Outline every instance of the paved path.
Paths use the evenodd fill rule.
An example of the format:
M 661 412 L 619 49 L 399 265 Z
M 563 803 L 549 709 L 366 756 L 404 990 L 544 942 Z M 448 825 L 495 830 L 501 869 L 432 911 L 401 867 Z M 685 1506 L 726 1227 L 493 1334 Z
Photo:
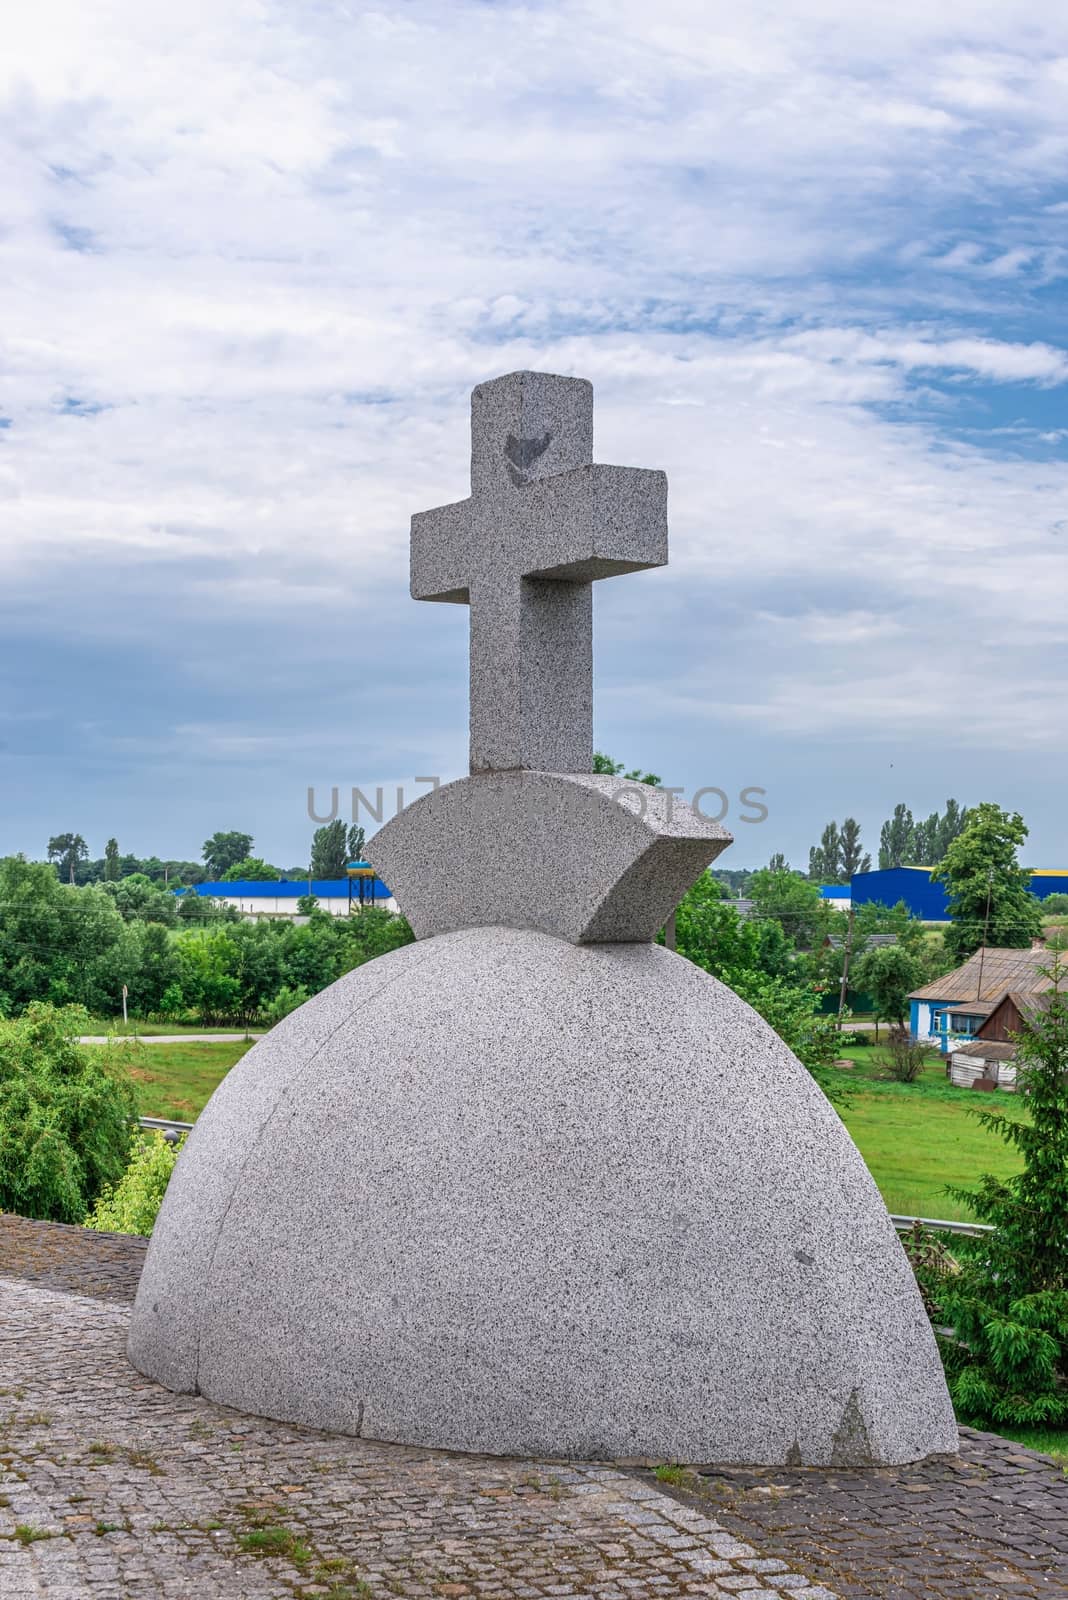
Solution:
M 159 1044 L 172 1044 L 192 1042 L 220 1042 L 254 1040 L 264 1037 L 264 1031 L 254 1031 L 250 1033 L 238 1032 L 214 1033 L 188 1033 L 172 1035 L 95 1035 L 79 1036 L 77 1043 L 84 1044 L 106 1044 L 113 1038 L 120 1040 L 126 1038 L 136 1039 L 140 1043 L 148 1045 Z
M 122 1353 L 130 1300 L 143 1257 L 145 1241 L 0 1217 L 0 1461 L 0 1595 L 6 1600 L 173 1600 L 268 1600 L 325 1596 L 330 1600 L 573 1597 L 589 1600 L 649 1600 L 701 1595 L 723 1600 L 1039 1600 L 1068 1600 L 1068 1478 L 1048 1460 L 991 1436 L 964 1432 L 961 1455 L 910 1468 L 867 1472 L 712 1469 L 689 1471 L 670 1487 L 625 1464 L 501 1460 L 375 1444 L 243 1416 L 198 1397 L 172 1395 L 133 1372 Z

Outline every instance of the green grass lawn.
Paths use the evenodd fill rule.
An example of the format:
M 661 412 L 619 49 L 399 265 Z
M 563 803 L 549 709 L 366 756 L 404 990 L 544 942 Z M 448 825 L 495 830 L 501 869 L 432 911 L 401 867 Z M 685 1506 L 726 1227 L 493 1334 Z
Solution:
M 854 1070 L 835 1073 L 835 1082 L 851 1097 L 839 1112 L 873 1174 L 890 1212 L 956 1220 L 970 1219 L 970 1210 L 944 1193 L 947 1184 L 971 1185 L 984 1171 L 1006 1177 L 1020 1168 L 1018 1155 L 982 1126 L 973 1114 L 976 1109 L 996 1109 L 1014 1115 L 1023 1114 L 1020 1102 L 1010 1094 L 983 1095 L 948 1084 L 942 1059 L 932 1054 L 921 1078 L 912 1085 L 899 1084 L 888 1078 L 885 1049 L 857 1046 L 844 1049 L 843 1056 L 856 1062 Z
M 192 1122 L 203 1108 L 215 1088 L 229 1070 L 252 1046 L 252 1042 L 235 1041 L 197 1042 L 144 1046 L 137 1053 L 137 1063 L 131 1070 L 137 1087 L 140 1115 Z
M 1018 1158 L 1001 1141 L 985 1130 L 970 1112 L 993 1105 L 1019 1115 L 1020 1103 L 1011 1095 L 984 1096 L 948 1085 L 941 1062 L 932 1056 L 920 1081 L 912 1085 L 899 1085 L 886 1077 L 886 1052 L 883 1048 L 852 1046 L 842 1052 L 856 1063 L 854 1070 L 835 1073 L 835 1080 L 851 1097 L 839 1111 L 893 1213 L 966 1220 L 968 1210 L 943 1192 L 947 1184 L 971 1185 L 983 1171 L 1007 1176 L 1018 1168 Z M 149 1045 L 141 1049 L 135 1070 L 141 1114 L 193 1121 L 229 1068 L 251 1047 L 245 1041 L 230 1041 Z

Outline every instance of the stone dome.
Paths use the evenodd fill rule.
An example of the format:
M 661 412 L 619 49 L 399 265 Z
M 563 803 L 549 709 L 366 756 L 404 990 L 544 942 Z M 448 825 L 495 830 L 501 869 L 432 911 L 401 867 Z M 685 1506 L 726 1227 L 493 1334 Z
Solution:
M 900 1463 L 956 1447 L 956 1430 L 933 1337 L 909 1268 L 872 1179 L 835 1112 L 775 1032 L 731 991 L 678 955 L 651 944 L 577 945 L 534 930 L 483 926 L 425 939 L 358 968 L 285 1019 L 230 1072 L 197 1122 L 165 1197 L 139 1288 L 128 1344 L 133 1365 L 164 1384 L 254 1413 L 384 1440 L 505 1454 L 847 1465 Z

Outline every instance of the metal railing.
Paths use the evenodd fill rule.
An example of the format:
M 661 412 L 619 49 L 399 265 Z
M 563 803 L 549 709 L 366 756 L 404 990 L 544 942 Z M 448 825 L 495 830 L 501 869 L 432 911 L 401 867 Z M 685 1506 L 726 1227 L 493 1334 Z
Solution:
M 900 1232 L 910 1231 L 917 1224 L 926 1229 L 966 1235 L 979 1236 L 995 1231 L 993 1226 L 963 1221 L 897 1215 L 891 1213 L 891 1220 L 895 1228 Z
M 168 1143 L 175 1144 L 182 1135 L 191 1131 L 193 1124 L 166 1119 L 146 1117 L 141 1117 L 137 1119 L 139 1128 L 147 1130 L 160 1132 Z

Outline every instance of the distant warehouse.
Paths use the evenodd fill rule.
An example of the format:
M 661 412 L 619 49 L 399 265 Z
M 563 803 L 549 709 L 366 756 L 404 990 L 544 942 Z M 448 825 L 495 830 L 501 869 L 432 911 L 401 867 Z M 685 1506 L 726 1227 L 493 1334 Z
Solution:
M 300 909 L 298 902 L 310 894 L 318 901 L 318 909 L 340 916 L 359 909 L 361 902 L 358 882 L 349 877 L 336 880 L 246 880 L 233 882 L 221 881 L 198 884 L 187 890 L 178 890 L 179 894 L 191 893 L 233 907 L 243 918 L 255 920 L 296 917 Z M 376 877 L 363 881 L 363 901 L 396 912 L 397 906 L 388 887 Z
M 945 886 L 932 878 L 935 868 L 923 866 L 903 866 L 854 874 L 851 880 L 850 896 L 853 907 L 872 901 L 891 906 L 903 901 L 912 914 L 926 921 L 948 921 L 950 916 Z M 1033 894 L 1041 900 L 1052 894 L 1068 894 L 1068 869 L 1042 869 L 1032 872 L 1030 887 Z

